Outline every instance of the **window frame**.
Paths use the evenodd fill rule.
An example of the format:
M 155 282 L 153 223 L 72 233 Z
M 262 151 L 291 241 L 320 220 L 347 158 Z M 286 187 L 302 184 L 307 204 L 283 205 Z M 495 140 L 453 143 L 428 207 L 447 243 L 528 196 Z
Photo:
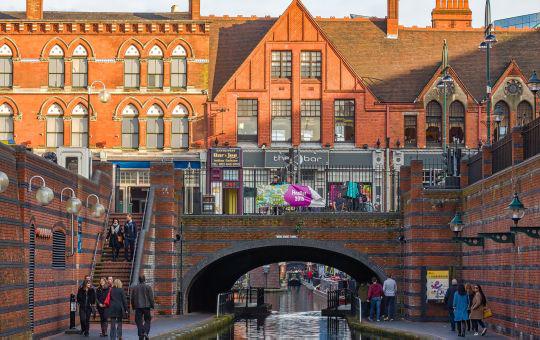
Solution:
M 292 139 L 292 100 L 288 99 L 275 99 L 271 101 L 271 141 L 278 143 L 291 143 Z M 288 139 L 286 134 L 285 136 L 285 140 L 280 140 L 275 138 L 274 130 L 274 125 L 276 121 L 288 121 L 288 130 L 283 130 L 288 133 Z
M 164 62 L 163 58 L 159 57 L 152 57 L 147 60 L 147 85 L 149 89 L 159 90 L 164 88 Z M 160 66 L 161 68 L 161 73 L 153 72 L 151 74 L 151 64 L 153 64 L 156 63 L 156 66 Z M 152 78 L 156 78 L 152 80 L 156 80 L 160 81 L 160 86 L 152 85 L 151 84 L 151 80 Z
M 88 115 L 73 115 L 71 121 L 71 147 L 78 147 L 87 148 L 89 144 L 89 122 Z M 78 131 L 75 131 L 74 128 L 76 126 L 75 122 L 78 121 L 83 124 L 78 126 L 83 128 Z M 77 145 L 73 142 L 76 140 L 80 141 L 79 145 Z
M 292 79 L 292 63 L 293 59 L 291 50 L 277 50 L 271 52 L 271 79 Z M 276 56 L 278 58 L 273 58 Z
M 135 150 L 139 148 L 140 144 L 140 133 L 139 120 L 138 116 L 122 116 L 121 137 L 121 145 L 123 149 Z M 130 120 L 130 127 L 132 126 L 135 128 L 128 131 L 125 131 L 125 126 L 124 122 Z M 130 145 L 124 145 L 124 137 L 130 137 Z M 136 141 L 136 145 L 132 145 L 131 141 Z M 135 135 L 137 137 L 134 139 Z M 135 124 L 132 123 L 135 122 Z
M 84 89 L 88 88 L 88 58 L 86 57 L 73 57 L 72 60 L 72 86 L 73 88 Z M 76 60 L 77 62 L 84 61 L 85 67 L 85 72 L 75 72 L 75 64 Z M 76 79 L 75 80 L 76 76 L 82 76 L 84 80 L 83 83 L 85 84 L 82 86 L 78 86 Z
M 300 74 L 302 79 L 309 79 L 322 80 L 322 51 L 301 51 L 300 62 Z
M 160 150 L 164 149 L 164 118 L 161 116 L 147 116 L 146 123 L 146 148 L 154 150 Z M 155 146 L 150 146 L 152 139 L 150 138 L 155 138 Z M 150 124 L 156 124 L 153 126 Z
M 535 115 L 533 106 L 530 102 L 526 100 L 522 100 L 517 106 L 517 110 L 516 108 L 518 123 L 522 126 L 523 126 L 529 123 L 536 118 L 533 116 Z M 524 112 L 523 108 L 526 104 L 527 108 L 531 111 L 525 112 Z M 525 114 L 529 114 L 528 119 L 526 119 L 523 117 Z
M 173 56 L 171 59 L 171 70 L 170 74 L 171 88 L 174 89 L 187 89 L 187 83 L 188 83 L 187 79 L 188 67 L 187 58 L 185 57 Z M 178 69 L 180 70 L 180 66 L 183 61 L 184 65 L 184 72 L 179 72 L 181 71 L 175 72 L 174 70 L 174 66 L 173 66 L 175 62 L 180 62 Z M 175 84 L 174 80 L 173 79 L 174 76 L 178 76 L 179 81 L 179 85 Z M 184 84 L 182 86 L 182 80 Z
M 64 134 L 65 130 L 64 123 L 64 115 L 46 115 L 46 148 L 56 148 L 64 146 Z M 53 132 L 49 128 L 49 122 L 53 120 L 54 118 L 55 128 Z M 55 142 L 53 146 L 49 144 L 49 136 L 54 137 Z M 56 127 L 61 127 L 61 130 L 57 130 Z M 56 125 L 60 122 L 61 124 Z
M 52 232 L 52 249 L 51 254 L 52 258 L 51 265 L 53 269 L 64 270 L 66 267 L 66 242 L 67 238 L 65 233 L 59 230 L 57 230 Z
M 334 143 L 348 143 L 350 144 L 355 143 L 356 133 L 355 119 L 356 117 L 356 104 L 355 99 L 334 99 Z M 344 127 L 343 140 L 338 140 L 337 126 L 341 126 L 348 127 L 347 123 L 352 123 L 352 130 L 353 132 L 350 141 L 347 137 L 346 130 Z M 340 121 L 342 121 L 342 125 L 337 124 Z
M 322 101 L 318 99 L 305 99 L 301 100 L 300 111 L 300 122 L 301 126 L 300 131 L 300 139 L 302 143 L 320 143 L 322 139 L 321 119 L 322 113 Z M 310 139 L 305 139 L 304 132 L 304 123 L 311 124 L 312 120 L 315 124 L 318 124 L 316 129 L 312 130 L 314 136 L 316 131 L 318 134 L 318 139 L 313 140 L 313 135 Z M 319 122 L 315 122 L 316 120 Z
M 140 89 L 141 79 L 141 62 L 140 57 L 126 57 L 124 60 L 124 88 L 127 89 Z M 138 70 L 139 71 L 135 73 L 133 72 L 127 72 L 128 70 L 127 71 L 128 62 L 135 62 L 137 66 Z M 128 86 L 127 81 L 128 77 L 134 77 L 134 78 L 136 82 L 136 86 Z
M 504 100 L 500 100 L 495 103 L 493 113 L 495 115 L 497 111 L 497 107 L 498 107 L 500 103 L 505 108 L 505 112 L 503 112 L 501 121 L 498 125 L 494 118 L 495 127 L 495 130 L 497 134 L 497 140 L 501 139 L 508 135 L 510 133 L 511 125 L 510 117 L 511 113 L 510 105 Z M 504 130 L 504 135 L 500 133 L 503 128 Z
M 416 115 L 405 115 L 404 118 L 404 147 L 409 147 L 414 148 L 418 146 L 418 116 Z M 408 142 L 407 135 L 407 130 L 408 128 L 412 128 L 413 125 L 409 124 L 408 125 L 408 120 L 410 121 L 414 120 L 414 135 L 415 133 L 414 139 L 414 143 L 410 142 Z
M 3 68 L 0 67 L 0 88 L 7 89 L 11 89 L 13 86 L 13 77 L 14 73 L 13 66 L 13 57 L 11 56 L 0 56 L 0 66 L 2 66 L 2 62 L 6 62 L 10 69 L 10 72 L 5 72 Z M 8 85 L 2 83 L 3 79 L 7 77 L 9 79 L 8 84 Z
M 442 106 L 437 100 L 431 100 L 426 107 L 425 122 L 426 120 L 426 147 L 442 147 L 442 126 L 443 126 L 442 122 L 443 118 L 442 110 Z M 438 127 L 438 133 L 439 141 L 428 141 L 428 129 L 435 126 L 436 122 Z M 430 112 L 429 108 L 432 103 L 437 105 L 437 109 L 439 109 L 440 115 L 435 115 L 433 110 Z M 430 121 L 433 122 L 433 125 L 430 125 Z
M 4 123 L 0 124 L 0 140 L 10 140 L 14 139 L 14 115 L 15 114 L 12 113 L 8 114 L 0 114 L 0 120 L 4 120 Z M 3 129 L 4 125 L 8 127 L 8 129 Z M 2 138 L 2 135 L 6 135 L 7 138 Z
M 237 138 L 238 142 L 258 142 L 258 116 L 259 112 L 258 99 L 248 98 L 238 98 L 237 101 Z M 241 134 L 239 126 L 240 125 L 240 121 L 246 119 L 244 120 L 249 121 L 254 120 L 255 130 L 254 134 Z M 246 108 L 246 111 L 243 111 L 242 108 Z
M 451 132 L 452 128 L 456 127 L 460 127 L 462 129 L 463 139 L 457 145 L 464 145 L 466 140 L 466 108 L 464 104 L 459 100 L 455 100 L 450 104 L 449 109 L 448 120 L 449 118 L 448 127 L 448 138 L 449 144 L 453 144 L 454 142 Z M 455 108 L 459 106 L 460 111 L 456 111 Z
M 189 149 L 189 118 L 186 116 L 172 116 L 171 123 L 171 149 Z M 177 126 L 181 127 L 185 125 L 185 132 L 179 132 L 175 131 L 175 122 L 179 122 Z M 175 142 L 175 135 L 181 141 L 180 146 L 176 146 L 174 142 Z M 185 147 L 183 142 L 185 137 L 187 137 Z
M 65 86 L 65 60 L 63 56 L 61 57 L 51 56 L 50 58 L 49 56 L 48 67 L 48 87 L 54 89 L 63 89 Z M 54 79 L 60 78 L 60 86 L 54 86 L 54 84 L 52 84 L 51 78 L 52 76 L 56 77 Z M 53 70 L 56 72 L 51 72 L 51 69 L 53 65 L 53 61 L 55 68 L 61 66 L 62 71 L 60 72 L 57 70 Z

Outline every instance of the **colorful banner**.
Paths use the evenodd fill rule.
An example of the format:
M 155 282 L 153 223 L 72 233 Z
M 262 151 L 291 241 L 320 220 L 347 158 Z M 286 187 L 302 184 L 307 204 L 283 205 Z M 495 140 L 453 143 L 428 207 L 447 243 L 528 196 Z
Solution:
M 448 270 L 444 271 L 427 271 L 427 300 L 444 300 L 444 297 L 449 286 L 449 271 Z
M 256 199 L 258 207 L 262 207 L 279 206 L 284 207 L 288 206 L 295 207 L 325 207 L 324 199 L 314 190 L 309 186 L 285 184 L 278 185 L 268 185 L 257 187 L 257 197 Z

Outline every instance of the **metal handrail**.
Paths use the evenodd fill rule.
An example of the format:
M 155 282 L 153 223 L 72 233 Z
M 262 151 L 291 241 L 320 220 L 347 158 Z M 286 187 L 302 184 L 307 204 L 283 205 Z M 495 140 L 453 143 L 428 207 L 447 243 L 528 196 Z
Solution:
M 111 194 L 109 198 L 109 200 L 107 210 L 105 215 L 103 227 L 103 231 L 102 233 L 98 233 L 98 241 L 96 242 L 96 246 L 94 251 L 94 255 L 91 269 L 90 276 L 93 280 L 93 278 L 95 271 L 96 263 L 97 251 L 99 243 L 102 237 L 106 237 L 107 233 L 108 224 L 110 213 L 111 206 L 113 199 L 113 195 Z M 102 256 L 103 254 L 103 250 L 105 246 L 105 242 L 102 242 L 101 251 Z
M 96 260 L 98 248 L 99 244 L 100 244 L 101 238 L 102 233 L 98 233 L 96 239 L 96 243 L 93 255 L 91 270 L 90 275 L 91 279 L 93 279 L 93 277 L 96 265 Z
M 139 275 L 134 275 L 134 273 L 139 273 L 141 266 L 142 258 L 144 251 L 145 236 L 150 227 L 155 191 L 155 187 L 150 187 L 147 197 L 146 203 L 143 215 L 143 219 L 141 229 L 137 237 L 135 244 L 135 253 L 132 259 L 130 275 L 128 293 L 131 287 L 137 284 L 137 276 Z

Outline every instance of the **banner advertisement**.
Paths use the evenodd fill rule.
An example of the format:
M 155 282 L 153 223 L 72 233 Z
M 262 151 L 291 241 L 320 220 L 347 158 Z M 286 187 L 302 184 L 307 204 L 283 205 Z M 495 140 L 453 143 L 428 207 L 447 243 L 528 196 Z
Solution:
M 316 207 L 320 208 L 325 207 L 325 201 L 318 193 L 309 186 L 286 184 L 281 184 L 279 185 L 266 185 L 258 187 L 256 201 L 258 207 L 277 207 L 275 206 L 284 207 L 288 206 L 295 207 Z
M 437 271 L 427 271 L 427 300 L 444 300 L 444 297 L 449 286 L 449 270 L 439 270 Z

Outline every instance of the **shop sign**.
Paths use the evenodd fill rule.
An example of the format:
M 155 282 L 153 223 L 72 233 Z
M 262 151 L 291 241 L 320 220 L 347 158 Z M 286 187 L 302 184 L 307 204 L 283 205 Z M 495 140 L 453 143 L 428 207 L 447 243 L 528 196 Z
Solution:
M 241 148 L 210 148 L 211 166 L 213 168 L 237 168 L 241 167 Z
M 311 151 L 299 150 L 299 161 L 300 165 L 307 168 L 312 167 L 323 167 L 328 165 L 329 161 L 329 151 Z M 265 166 L 272 168 L 279 168 L 287 166 L 289 161 L 289 156 L 288 151 L 266 151 L 265 156 Z
M 444 300 L 445 294 L 449 287 L 449 271 L 445 270 L 441 271 L 427 271 L 427 300 Z

